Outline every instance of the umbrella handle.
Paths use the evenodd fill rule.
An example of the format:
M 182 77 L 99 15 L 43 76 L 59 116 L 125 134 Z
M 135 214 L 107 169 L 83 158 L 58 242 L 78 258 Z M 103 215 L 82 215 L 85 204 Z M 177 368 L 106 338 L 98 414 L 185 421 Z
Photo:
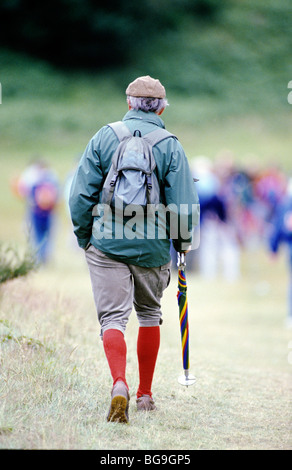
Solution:
M 182 270 L 185 269 L 186 265 L 185 253 L 183 252 L 178 252 L 177 255 L 177 264 L 178 268 Z

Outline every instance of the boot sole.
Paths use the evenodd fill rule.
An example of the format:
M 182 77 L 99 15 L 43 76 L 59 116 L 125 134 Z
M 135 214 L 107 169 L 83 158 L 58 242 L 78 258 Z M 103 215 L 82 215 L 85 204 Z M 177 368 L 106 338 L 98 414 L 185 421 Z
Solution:
M 107 419 L 108 422 L 128 423 L 128 419 L 126 413 L 126 411 L 128 403 L 127 399 L 123 396 L 118 395 L 112 398 L 111 405 Z

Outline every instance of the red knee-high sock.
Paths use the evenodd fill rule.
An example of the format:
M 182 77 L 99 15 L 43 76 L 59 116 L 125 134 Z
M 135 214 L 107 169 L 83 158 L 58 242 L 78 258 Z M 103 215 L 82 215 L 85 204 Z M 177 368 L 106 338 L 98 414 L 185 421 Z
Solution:
M 139 328 L 137 344 L 137 352 L 139 368 L 139 377 L 140 381 L 137 393 L 137 399 L 143 395 L 148 395 L 152 396 L 151 387 L 158 353 L 160 345 L 160 329 L 159 325 L 154 327 L 141 327 Z
M 126 377 L 126 361 L 127 349 L 126 344 L 123 333 L 119 330 L 113 329 L 107 329 L 103 334 L 103 344 L 105 353 L 109 366 L 113 380 L 113 386 L 118 380 L 122 380 L 127 386 Z

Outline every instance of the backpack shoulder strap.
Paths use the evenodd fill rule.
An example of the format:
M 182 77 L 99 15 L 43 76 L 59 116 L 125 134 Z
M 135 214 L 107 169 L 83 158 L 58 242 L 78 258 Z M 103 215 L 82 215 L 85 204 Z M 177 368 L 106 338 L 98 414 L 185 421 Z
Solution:
M 108 125 L 115 133 L 120 142 L 124 139 L 128 137 L 132 137 L 132 135 L 130 131 L 126 125 L 121 121 L 117 121 L 109 124 Z
M 173 134 L 172 134 L 165 129 L 161 128 L 158 128 L 158 129 L 149 133 L 144 135 L 143 137 L 152 147 L 154 146 L 161 141 L 167 138 L 172 137 L 176 139 L 178 138 Z

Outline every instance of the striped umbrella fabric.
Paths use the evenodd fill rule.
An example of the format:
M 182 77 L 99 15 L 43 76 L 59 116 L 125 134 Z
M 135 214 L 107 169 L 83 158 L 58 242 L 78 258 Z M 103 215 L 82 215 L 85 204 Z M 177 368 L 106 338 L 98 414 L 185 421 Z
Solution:
M 178 380 L 180 384 L 187 386 L 194 384 L 196 380 L 195 377 L 189 374 L 189 331 L 188 310 L 187 287 L 186 277 L 185 272 L 186 263 L 185 262 L 185 253 L 178 253 L 178 290 L 177 295 L 179 310 L 179 317 L 181 337 L 182 355 L 182 359 L 184 372 L 184 376 L 180 376 Z
M 179 268 L 178 273 L 178 291 L 177 296 L 179 308 L 179 318 L 181 335 L 182 351 L 182 357 L 184 371 L 189 369 L 189 332 L 188 311 L 187 290 L 187 286 L 185 273 L 183 269 Z

